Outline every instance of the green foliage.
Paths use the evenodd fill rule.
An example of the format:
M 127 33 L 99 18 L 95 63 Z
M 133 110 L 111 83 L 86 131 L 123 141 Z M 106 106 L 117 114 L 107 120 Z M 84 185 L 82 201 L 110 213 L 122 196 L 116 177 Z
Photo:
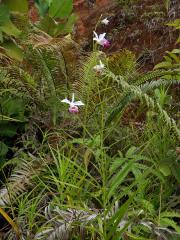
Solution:
M 168 69 L 168 70 L 172 69 L 176 69 L 177 71 L 177 76 L 176 76 L 179 80 L 179 76 L 180 60 L 180 49 L 173 49 L 171 52 L 167 51 L 166 50 L 167 55 L 165 56 L 164 57 L 164 61 L 158 64 L 153 68 L 156 69 Z
M 0 141 L 0 163 L 1 161 L 0 167 L 2 167 L 2 163 L 3 163 L 5 158 L 8 151 L 8 147 L 7 146 L 4 142 Z
M 179 30 L 180 28 L 180 19 L 175 19 L 175 20 L 167 24 L 169 26 L 175 27 L 174 28 Z M 176 44 L 180 43 L 180 36 L 179 36 L 176 42 Z
M 146 104 L 148 108 L 155 109 L 155 107 L 160 114 L 160 117 L 162 117 L 167 125 L 173 129 L 177 135 L 178 139 L 180 139 L 180 132 L 176 125 L 175 121 L 168 116 L 167 112 L 163 110 L 159 103 L 156 102 L 143 91 L 143 86 L 136 86 L 132 84 L 128 84 L 121 76 L 118 77 L 113 74 L 110 72 L 109 71 L 107 77 L 111 78 L 120 84 L 122 88 L 125 93 L 125 97 L 123 94 L 124 99 L 122 102 L 122 99 L 118 105 L 117 103 L 117 105 L 110 114 L 106 122 L 106 125 L 109 125 L 111 122 L 116 120 L 121 113 L 122 111 L 132 100 L 133 99 L 139 98 L 142 102 Z
M 159 127 L 155 126 L 154 127 L 154 122 L 149 115 L 149 122 L 147 127 L 149 143 L 149 148 L 151 156 L 157 164 L 157 166 L 164 176 L 168 176 L 173 175 L 179 183 L 180 179 L 180 176 L 178 170 L 180 162 L 179 163 L 179 158 L 175 151 L 172 147 L 175 140 L 174 139 L 169 132 L 167 128 L 165 128 L 160 132 L 159 130 L 162 123 L 159 120 Z M 154 146 L 160 146 L 155 150 L 154 151 Z
M 5 50 L 6 54 L 13 59 L 17 60 L 21 62 L 23 59 L 23 53 L 21 48 L 13 42 L 9 41 L 8 41 L 4 43 L 3 42 L 2 46 Z
M 72 2 L 73 4 L 72 0 L 64 0 L 60 1 L 56 0 L 53 0 L 50 6 L 49 11 L 49 16 L 53 18 L 59 18 L 61 19 L 66 18 L 71 14 L 72 10 Z
M 164 4 L 167 11 L 168 13 L 169 9 L 171 3 L 171 0 L 164 0 Z
M 136 68 L 136 59 L 134 54 L 128 50 L 123 50 L 117 53 L 113 53 L 108 59 L 108 66 L 111 71 L 116 75 L 120 75 L 125 77 L 128 79 L 134 72 L 135 74 Z
M 4 4 L 6 4 L 6 5 L 9 9 L 10 11 L 15 12 L 26 13 L 27 15 L 28 9 L 28 1 L 26 0 L 3 0 Z
M 132 239 L 155 239 L 170 240 L 178 239 L 179 228 L 178 223 L 180 215 L 176 210 L 179 203 L 177 184 L 180 180 L 179 171 L 180 156 L 178 152 L 178 141 L 180 136 L 176 111 L 177 107 L 177 87 L 179 83 L 179 50 L 175 49 L 167 54 L 164 59 L 168 64 L 159 64 L 152 72 L 142 73 L 137 72 L 135 55 L 127 50 L 122 50 L 118 53 L 106 57 L 105 53 L 95 51 L 91 53 L 81 55 L 81 49 L 69 36 L 58 38 L 59 34 L 70 31 L 75 17 L 72 13 L 72 1 L 61 1 L 48 0 L 44 1 L 35 1 L 41 16 L 39 23 L 33 24 L 18 39 L 9 36 L 3 44 L 10 45 L 9 54 L 14 60 L 4 57 L 1 63 L 0 74 L 0 165 L 1 172 L 0 207 L 5 209 L 18 229 L 19 239 L 53 239 L 97 239 L 101 240 Z M 73 93 L 85 103 L 77 115 L 68 113 L 68 106 L 60 102 L 64 98 L 69 98 Z M 8 0 L 11 10 L 12 22 L 22 29 L 15 18 L 14 12 L 21 12 L 21 16 L 25 13 L 26 5 L 17 6 Z M 15 240 L 18 236 L 5 221 L 2 225 L 3 231 L 3 239 Z M 105 67 L 100 75 L 94 68 L 101 60 Z M 23 57 L 16 47 L 16 39 L 23 52 Z M 37 28 L 41 27 L 42 31 Z
M 76 18 L 75 14 L 72 13 L 72 1 L 38 1 L 35 3 L 40 13 L 41 17 L 38 23 L 30 23 L 28 18 L 24 22 L 24 17 L 28 12 L 28 1 L 26 0 L 21 1 L 17 0 L 13 1 L 7 0 L 0 4 L 0 41 L 2 42 L 2 46 L 4 50 L 6 55 L 11 58 L 21 61 L 23 60 L 23 52 L 22 47 L 24 38 L 25 38 L 32 33 L 32 29 L 37 27 L 41 30 L 53 37 L 57 37 L 62 34 L 67 34 L 72 32 L 73 28 Z M 23 21 L 23 27 L 20 31 L 18 24 Z M 30 28 L 30 24 L 31 24 L 32 28 Z
M 120 5 L 126 6 L 130 6 L 134 4 L 137 0 L 117 0 Z
M 56 37 L 60 35 L 61 34 L 66 34 L 71 32 L 73 28 L 76 18 L 75 14 L 72 13 L 73 5 L 72 0 L 61 1 L 53 0 L 49 2 L 43 2 L 39 1 L 35 4 L 37 5 L 40 12 L 40 13 L 43 17 L 38 25 L 38 27 L 47 33 L 54 37 Z M 56 22 L 59 21 L 58 23 Z
M 18 37 L 20 34 L 20 32 L 15 25 L 11 22 L 10 17 L 10 12 L 7 6 L 3 4 L 1 4 L 0 7 L 0 30 L 10 36 Z
M 42 0 L 37 0 L 36 2 L 35 0 L 35 5 L 37 8 L 39 12 L 40 16 L 44 17 L 46 14 L 50 5 L 51 1 L 45 0 L 46 1 Z
M 3 163 L 4 163 L 6 159 L 6 155 L 8 151 L 8 146 L 11 146 L 13 141 L 13 137 L 18 134 L 19 131 L 22 131 L 27 120 L 26 121 L 25 112 L 25 106 L 22 100 L 22 98 L 14 96 L 10 96 L 6 93 L 7 94 L 3 94 L 0 98 L 1 103 L 0 104 L 1 113 L 0 116 L 0 136 L 2 141 L 1 142 L 1 165 L 0 163 L 1 168 L 3 167 Z

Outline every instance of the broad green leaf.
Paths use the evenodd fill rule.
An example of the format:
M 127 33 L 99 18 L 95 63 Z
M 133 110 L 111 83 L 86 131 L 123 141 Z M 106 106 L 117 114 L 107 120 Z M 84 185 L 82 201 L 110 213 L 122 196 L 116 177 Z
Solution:
M 77 18 L 77 17 L 73 12 L 69 17 L 64 27 L 63 32 L 65 34 L 72 32 L 74 24 Z
M 5 156 L 6 156 L 7 152 L 8 152 L 8 148 L 6 144 L 4 142 L 0 141 L 0 157 Z
M 132 168 L 133 163 L 132 161 L 125 164 L 125 165 L 122 169 L 118 171 L 118 172 L 117 174 L 117 170 L 115 176 L 111 178 L 110 182 L 109 183 L 109 188 L 108 199 L 110 199 L 114 193 L 115 192 L 116 192 L 119 187 L 126 177 L 131 170 Z
M 53 0 L 50 6 L 49 11 L 49 16 L 53 18 L 55 17 L 56 18 L 66 18 L 71 14 L 73 7 L 73 3 L 72 5 L 73 1 L 71 0 Z
M 50 6 L 53 0 L 45 0 L 45 1 L 48 5 L 49 6 Z
M 42 19 L 38 25 L 39 28 L 45 32 L 52 36 L 56 36 L 55 35 L 57 29 L 57 25 L 54 19 L 48 16 L 46 16 L 43 18 Z
M 22 99 L 15 97 L 4 97 L 1 101 L 1 108 L 3 113 L 8 116 L 11 117 L 21 120 L 22 120 L 22 118 L 24 119 L 25 104 Z
M 134 199 L 134 198 L 140 190 L 141 188 L 140 186 L 136 191 L 132 193 L 132 194 L 126 202 L 122 204 L 120 208 L 117 211 L 112 217 L 109 221 L 108 225 L 109 227 L 107 237 L 106 239 L 108 240 L 113 239 L 113 240 L 117 240 L 117 234 L 114 239 L 114 232 L 115 234 L 118 228 L 118 226 L 123 217 L 127 214 L 128 209 L 130 205 Z M 118 239 L 120 239 L 119 237 Z
M 169 62 L 162 62 L 160 63 L 156 65 L 155 65 L 154 69 L 163 68 L 171 68 L 172 66 L 173 65 Z
M 10 123 L 2 123 L 0 120 L 0 136 L 3 137 L 12 137 L 16 135 L 17 133 L 18 126 L 14 124 Z
M 39 1 L 35 3 L 35 5 L 39 11 L 41 17 L 42 15 L 44 17 L 47 12 L 50 5 L 50 3 L 46 1 L 42 0 L 39 0 Z
M 6 54 L 13 59 L 15 59 L 21 62 L 23 59 L 23 53 L 22 51 L 15 43 L 11 42 L 6 42 L 8 43 L 3 43 L 2 46 L 5 50 Z
M 174 49 L 173 48 L 172 53 L 176 54 L 180 54 L 180 49 Z
M 159 167 L 160 171 L 165 175 L 163 176 L 169 176 L 171 173 L 171 171 L 169 167 L 167 166 L 169 165 L 164 164 L 160 164 Z
M 21 34 L 21 31 L 10 21 L 12 20 L 10 20 L 6 21 L 3 25 L 0 26 L 0 30 L 7 34 L 8 35 L 12 36 L 17 37 Z
M 171 169 L 172 173 L 178 182 L 180 183 L 180 165 L 177 163 L 175 163 L 171 165 Z
M 0 121 L 2 121 L 6 122 L 4 121 L 9 122 L 20 122 L 18 123 L 22 122 L 23 122 L 23 121 L 13 118 L 0 114 Z
M 3 4 L 1 4 L 0 7 L 0 27 L 2 25 L 10 19 L 10 15 L 8 7 Z
M 18 12 L 23 13 L 27 13 L 28 11 L 28 1 L 26 0 L 4 0 L 4 2 L 8 7 L 10 11 Z

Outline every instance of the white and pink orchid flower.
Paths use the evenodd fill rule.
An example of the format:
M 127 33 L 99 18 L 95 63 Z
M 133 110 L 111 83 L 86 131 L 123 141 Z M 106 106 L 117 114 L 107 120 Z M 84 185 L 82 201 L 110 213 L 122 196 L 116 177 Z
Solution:
M 98 65 L 94 66 L 93 69 L 96 73 L 101 75 L 103 72 L 105 66 L 102 62 L 101 60 L 100 60 Z
M 108 48 L 110 46 L 110 42 L 105 38 L 106 33 L 100 34 L 98 37 L 98 35 L 94 30 L 93 32 L 95 37 L 92 39 L 95 41 L 100 45 L 104 47 L 104 48 Z
M 62 100 L 61 102 L 66 103 L 70 105 L 69 110 L 70 113 L 78 113 L 79 111 L 79 110 L 78 106 L 82 106 L 85 104 L 83 102 L 79 101 L 74 101 L 74 92 L 72 95 L 72 100 L 71 101 L 67 99 L 67 98 Z
M 101 19 L 101 23 L 105 25 L 108 25 L 109 24 L 109 20 L 106 18 L 102 20 Z

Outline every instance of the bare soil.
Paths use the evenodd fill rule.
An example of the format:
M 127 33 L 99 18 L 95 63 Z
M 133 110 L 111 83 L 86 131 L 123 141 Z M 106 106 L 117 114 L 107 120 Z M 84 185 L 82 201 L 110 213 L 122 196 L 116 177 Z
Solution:
M 161 61 L 166 51 L 178 47 L 176 44 L 176 40 L 178 36 L 178 32 L 167 26 L 167 23 L 177 18 L 180 18 L 180 4 L 179 0 L 175 0 L 171 1 L 171 5 L 169 11 L 166 10 L 162 0 L 140 0 L 133 4 L 128 6 L 124 6 L 117 2 L 119 0 L 98 0 L 94 1 L 80 0 L 74 0 L 74 9 L 78 17 L 75 30 L 75 39 L 86 51 L 90 51 L 92 48 L 92 34 L 97 22 L 100 17 L 104 18 L 107 17 L 110 21 L 109 26 L 98 26 L 97 31 L 99 33 L 106 32 L 108 38 L 111 42 L 111 47 L 105 51 L 109 54 L 119 51 L 124 48 L 131 50 L 135 53 L 141 65 L 143 70 L 151 70 L 155 64 Z

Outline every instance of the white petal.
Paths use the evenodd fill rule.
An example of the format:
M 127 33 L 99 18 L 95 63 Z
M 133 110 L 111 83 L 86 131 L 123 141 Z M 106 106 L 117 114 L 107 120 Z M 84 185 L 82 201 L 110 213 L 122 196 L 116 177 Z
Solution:
M 64 99 L 60 102 L 66 103 L 70 105 L 71 103 L 68 99 Z
M 100 45 L 103 45 L 102 41 L 101 41 L 98 39 L 92 39 L 95 41 Z
M 100 71 L 103 70 L 103 69 L 101 65 L 97 65 L 92 68 L 96 71 Z
M 72 93 L 72 102 L 74 102 L 74 93 Z
M 99 65 L 97 65 L 92 68 L 95 70 L 99 70 Z
M 106 17 L 105 19 L 102 20 L 101 23 L 107 25 L 108 25 L 109 21 Z
M 94 41 L 98 41 L 98 39 L 94 37 L 93 39 Z
M 75 104 L 73 105 L 77 106 L 81 106 L 86 105 L 81 101 L 77 101 L 73 103 Z
M 93 32 L 94 34 L 96 39 L 98 39 L 98 36 L 96 32 L 94 30 Z
M 104 68 L 105 65 L 103 64 L 101 60 L 99 61 L 100 63 L 101 68 Z
M 99 39 L 100 41 L 104 40 L 106 33 L 101 34 L 99 35 Z

